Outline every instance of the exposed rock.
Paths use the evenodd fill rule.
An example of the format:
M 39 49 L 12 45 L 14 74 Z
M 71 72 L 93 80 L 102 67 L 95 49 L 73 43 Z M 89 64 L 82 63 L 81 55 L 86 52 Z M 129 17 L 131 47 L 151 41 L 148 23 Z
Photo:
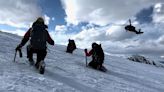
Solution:
M 164 67 L 164 65 L 163 64 L 159 62 L 159 63 L 144 57 L 145 56 L 137 55 L 133 55 L 127 59 L 131 60 L 130 61 L 138 62 L 152 65 L 160 67 Z

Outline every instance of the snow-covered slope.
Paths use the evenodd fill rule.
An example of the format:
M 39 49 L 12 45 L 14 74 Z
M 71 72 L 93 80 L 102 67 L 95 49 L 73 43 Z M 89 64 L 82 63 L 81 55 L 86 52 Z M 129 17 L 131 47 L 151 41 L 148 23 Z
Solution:
M 48 46 L 49 49 L 47 56 L 45 60 L 46 64 L 46 70 L 44 75 L 39 74 L 37 70 L 32 66 L 29 65 L 27 61 L 26 56 L 25 45 L 23 48 L 23 58 L 19 58 L 18 54 L 15 63 L 13 61 L 15 50 L 16 45 L 21 41 L 21 37 L 10 34 L 0 32 L 0 83 L 0 92 L 164 92 L 164 68 L 157 67 L 145 64 L 134 62 L 129 61 L 125 58 L 113 56 L 105 55 L 105 65 L 109 72 L 105 73 L 95 70 L 88 68 L 86 68 L 85 63 L 85 59 L 84 55 L 83 50 L 78 49 L 72 54 L 65 53 L 66 46 L 60 46 L 62 45 Z M 88 62 L 92 59 L 88 58 Z

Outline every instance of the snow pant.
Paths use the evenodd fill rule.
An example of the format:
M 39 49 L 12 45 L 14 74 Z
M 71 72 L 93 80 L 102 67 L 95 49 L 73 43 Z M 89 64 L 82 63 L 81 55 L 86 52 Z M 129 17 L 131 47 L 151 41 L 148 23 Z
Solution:
M 98 63 L 94 61 L 91 61 L 88 65 L 92 67 L 93 68 L 97 69 L 99 66 L 99 69 L 102 65 L 101 63 L 101 65 Z
M 67 48 L 66 52 L 70 53 L 74 53 L 73 52 L 74 49 L 67 47 Z
M 42 50 L 30 48 L 31 47 L 27 46 L 27 58 L 30 60 L 28 61 L 33 60 L 33 54 L 36 53 L 37 55 L 36 65 L 35 63 L 36 67 L 40 62 L 40 61 L 44 60 L 47 54 L 47 53 L 46 49 L 40 49 Z

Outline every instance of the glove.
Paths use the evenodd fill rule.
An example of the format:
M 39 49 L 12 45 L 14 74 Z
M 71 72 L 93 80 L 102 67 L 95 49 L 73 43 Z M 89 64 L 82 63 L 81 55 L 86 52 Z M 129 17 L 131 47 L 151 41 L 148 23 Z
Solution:
M 16 48 L 15 50 L 17 51 L 21 49 L 22 47 L 22 45 L 20 43 Z
M 87 49 L 84 49 L 85 52 L 87 52 Z

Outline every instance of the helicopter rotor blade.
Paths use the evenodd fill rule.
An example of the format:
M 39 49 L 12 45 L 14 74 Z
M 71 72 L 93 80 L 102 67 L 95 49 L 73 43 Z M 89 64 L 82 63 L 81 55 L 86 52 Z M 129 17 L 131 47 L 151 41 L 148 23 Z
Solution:
M 126 24 L 112 24 L 112 26 L 126 26 Z
M 131 26 L 131 19 L 129 19 L 129 22 Z

